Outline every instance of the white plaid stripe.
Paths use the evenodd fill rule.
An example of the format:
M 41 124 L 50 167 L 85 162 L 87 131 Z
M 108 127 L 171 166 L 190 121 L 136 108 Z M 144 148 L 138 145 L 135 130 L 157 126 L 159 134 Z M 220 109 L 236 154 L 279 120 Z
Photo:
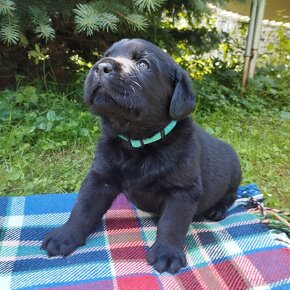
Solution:
M 13 263 L 16 261 L 17 254 L 20 241 L 21 229 L 23 225 L 23 220 L 25 204 L 25 197 L 15 197 L 10 199 L 9 200 L 8 211 L 3 223 L 4 227 L 7 231 L 5 233 L 3 241 L 0 241 L 0 257 L 4 257 L 9 255 L 9 263 L 4 264 L 0 263 L 0 274 L 3 273 L 5 274 L 0 278 L 1 282 L 1 289 L 11 289 Z M 5 240 L 11 241 L 9 242 L 13 244 L 13 246 L 8 247 L 8 253 L 7 248 L 3 245 Z M 12 231 L 8 231 L 8 229 L 13 229 Z M 10 273 L 7 276 L 6 273 Z

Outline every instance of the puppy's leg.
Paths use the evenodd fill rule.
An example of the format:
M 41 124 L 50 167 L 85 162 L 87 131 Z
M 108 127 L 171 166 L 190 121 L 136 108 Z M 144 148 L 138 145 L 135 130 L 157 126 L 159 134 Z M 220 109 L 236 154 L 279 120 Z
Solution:
M 183 250 L 184 241 L 190 224 L 197 208 L 194 202 L 189 200 L 184 200 L 172 197 L 168 197 L 165 201 L 164 207 L 158 223 L 157 232 L 157 238 L 150 250 L 147 256 L 147 260 L 159 273 L 165 272 L 176 273 L 181 268 L 186 266 L 186 259 Z
M 227 213 L 228 208 L 233 204 L 236 198 L 237 187 L 235 188 L 231 188 L 225 195 L 215 206 L 210 209 L 204 214 L 205 218 L 206 218 L 213 221 L 219 221 L 225 218 Z
M 94 229 L 105 213 L 111 205 L 117 194 L 118 190 L 112 186 L 106 184 L 103 178 L 92 170 L 91 170 L 83 182 L 75 205 L 67 222 L 61 227 L 50 232 L 45 238 L 42 244 L 42 248 L 46 250 L 49 256 L 58 256 L 56 255 L 67 256 L 79 246 L 84 245 L 87 237 Z

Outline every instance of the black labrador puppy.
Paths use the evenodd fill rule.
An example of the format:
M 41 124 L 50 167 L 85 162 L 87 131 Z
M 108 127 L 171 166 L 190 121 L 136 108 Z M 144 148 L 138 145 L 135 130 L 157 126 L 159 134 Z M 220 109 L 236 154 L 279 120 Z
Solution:
M 123 192 L 139 209 L 158 214 L 157 239 L 148 253 L 147 260 L 157 271 L 174 273 L 187 264 L 183 249 L 186 234 L 193 219 L 201 216 L 216 221 L 225 217 L 227 210 L 234 202 L 241 177 L 240 165 L 237 155 L 229 145 L 211 136 L 195 124 L 188 116 L 194 110 L 195 102 L 191 81 L 187 73 L 177 65 L 169 55 L 151 43 L 140 39 L 123 39 L 109 48 L 102 59 L 93 65 L 85 80 L 85 101 L 92 113 L 101 116 L 103 133 L 98 144 L 92 167 L 82 184 L 77 201 L 67 222 L 61 227 L 49 233 L 44 240 L 42 246 L 50 256 L 67 256 L 79 246 L 84 245 L 87 238 L 112 204 L 118 193 Z

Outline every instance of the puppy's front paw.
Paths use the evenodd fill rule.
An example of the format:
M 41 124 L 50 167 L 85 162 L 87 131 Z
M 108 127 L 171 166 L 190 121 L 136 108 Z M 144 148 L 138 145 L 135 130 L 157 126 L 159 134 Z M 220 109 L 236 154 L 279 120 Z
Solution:
M 74 251 L 77 247 L 85 244 L 85 239 L 78 231 L 71 229 L 65 225 L 50 232 L 49 232 L 43 241 L 41 248 L 47 251 L 47 253 L 49 257 L 54 256 L 61 256 L 65 257 L 67 256 Z
M 185 255 L 182 249 L 176 246 L 168 245 L 170 244 L 163 244 L 156 241 L 151 248 L 148 254 L 147 255 L 147 259 L 148 263 L 152 265 L 159 273 L 166 272 L 173 274 L 179 271 L 181 268 L 186 266 L 186 260 Z

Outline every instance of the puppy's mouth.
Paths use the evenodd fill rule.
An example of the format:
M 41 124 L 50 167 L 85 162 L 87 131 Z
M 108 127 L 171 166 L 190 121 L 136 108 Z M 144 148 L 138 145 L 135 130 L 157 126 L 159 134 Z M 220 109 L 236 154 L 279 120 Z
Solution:
M 123 95 L 115 92 L 109 93 L 102 85 L 98 85 L 93 92 L 91 101 L 92 99 L 91 108 L 92 112 L 102 116 L 103 115 L 108 115 L 111 113 L 117 114 L 124 115 L 128 116 L 128 114 L 133 116 L 135 118 L 139 118 L 141 114 L 141 108 L 137 104 L 136 99 L 135 101 L 136 96 L 128 95 L 125 90 Z

